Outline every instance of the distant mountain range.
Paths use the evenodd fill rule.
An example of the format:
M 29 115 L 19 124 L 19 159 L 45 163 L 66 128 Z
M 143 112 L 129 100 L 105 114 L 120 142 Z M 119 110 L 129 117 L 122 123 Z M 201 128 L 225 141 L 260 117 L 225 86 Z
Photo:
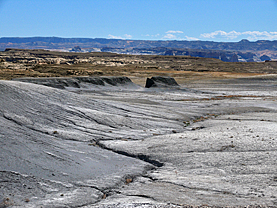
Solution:
M 277 60 L 277 40 L 272 41 L 264 40 L 260 40 L 255 42 L 251 42 L 245 39 L 238 42 L 224 42 L 202 41 L 188 41 L 166 40 L 165 41 L 137 40 L 108 39 L 100 38 L 70 38 L 48 37 L 2 37 L 0 40 L 0 50 L 4 50 L 7 48 L 34 49 L 60 50 L 63 51 L 86 52 L 100 51 L 120 53 L 135 54 L 176 55 L 181 55 L 197 57 L 217 58 L 223 61 L 234 62 L 240 61 L 247 62 L 273 60 Z

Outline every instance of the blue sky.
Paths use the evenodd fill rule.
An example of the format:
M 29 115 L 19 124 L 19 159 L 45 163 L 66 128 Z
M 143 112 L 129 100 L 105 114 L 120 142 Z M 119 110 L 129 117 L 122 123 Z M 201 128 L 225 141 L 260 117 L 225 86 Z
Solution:
M 277 0 L 0 0 L 0 37 L 28 37 L 41 36 L 46 37 L 50 36 L 63 37 L 110 38 L 149 40 L 198 40 L 221 41 L 229 42 L 234 41 L 238 41 L 245 38 L 252 41 L 259 40 L 277 40 Z

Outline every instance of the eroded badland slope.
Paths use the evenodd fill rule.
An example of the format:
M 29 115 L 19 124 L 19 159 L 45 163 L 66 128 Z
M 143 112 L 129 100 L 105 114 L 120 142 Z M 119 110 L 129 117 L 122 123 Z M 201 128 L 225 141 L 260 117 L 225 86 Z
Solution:
M 277 207 L 277 104 L 277 79 L 275 62 L 257 63 L 225 63 L 217 60 L 186 57 L 142 56 L 134 56 L 105 53 L 68 53 L 41 51 L 12 50 L 0 53 L 1 78 L 0 89 L 0 207 L 81 207 L 85 208 L 100 207 L 220 207 Z M 173 76 L 179 85 L 170 79 L 157 77 L 151 80 L 155 83 L 149 88 L 144 88 L 146 77 L 159 76 Z

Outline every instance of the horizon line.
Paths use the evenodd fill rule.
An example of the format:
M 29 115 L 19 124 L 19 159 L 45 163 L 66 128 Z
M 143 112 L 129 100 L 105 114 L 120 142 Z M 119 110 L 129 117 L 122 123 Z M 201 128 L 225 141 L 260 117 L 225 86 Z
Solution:
M 174 39 L 166 40 L 160 39 L 156 40 L 146 39 L 145 40 L 141 39 L 127 39 L 121 38 L 123 39 L 117 38 L 103 38 L 95 37 L 97 38 L 87 37 L 68 37 L 50 36 L 13 36 L 7 37 L 0 37 L 0 39 L 5 38 L 53 38 L 70 39 L 98 39 L 115 40 L 133 41 L 162 41 L 167 42 L 167 41 L 171 42 L 176 41 L 180 42 L 184 41 L 189 42 L 223 42 L 228 43 L 233 42 L 231 43 L 236 43 L 244 41 L 250 42 L 267 41 L 273 42 L 277 40 L 271 40 L 259 39 L 255 41 L 251 41 L 247 39 L 244 38 L 238 41 L 222 41 L 204 40 L 186 40 Z

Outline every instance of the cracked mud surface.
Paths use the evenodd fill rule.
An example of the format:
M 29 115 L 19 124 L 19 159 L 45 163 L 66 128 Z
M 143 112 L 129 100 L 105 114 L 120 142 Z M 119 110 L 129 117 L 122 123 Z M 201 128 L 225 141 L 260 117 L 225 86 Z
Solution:
M 277 207 L 277 136 L 277 104 L 277 80 L 275 76 L 257 78 L 237 79 L 218 81 L 200 81 L 183 84 L 178 88 L 152 88 L 148 89 L 135 85 L 101 86 L 83 85 L 79 88 L 69 87 L 61 89 L 16 81 L 0 81 L 0 142 L 0 207 L 164 207 L 217 206 L 242 207 L 250 205 L 254 207 Z

